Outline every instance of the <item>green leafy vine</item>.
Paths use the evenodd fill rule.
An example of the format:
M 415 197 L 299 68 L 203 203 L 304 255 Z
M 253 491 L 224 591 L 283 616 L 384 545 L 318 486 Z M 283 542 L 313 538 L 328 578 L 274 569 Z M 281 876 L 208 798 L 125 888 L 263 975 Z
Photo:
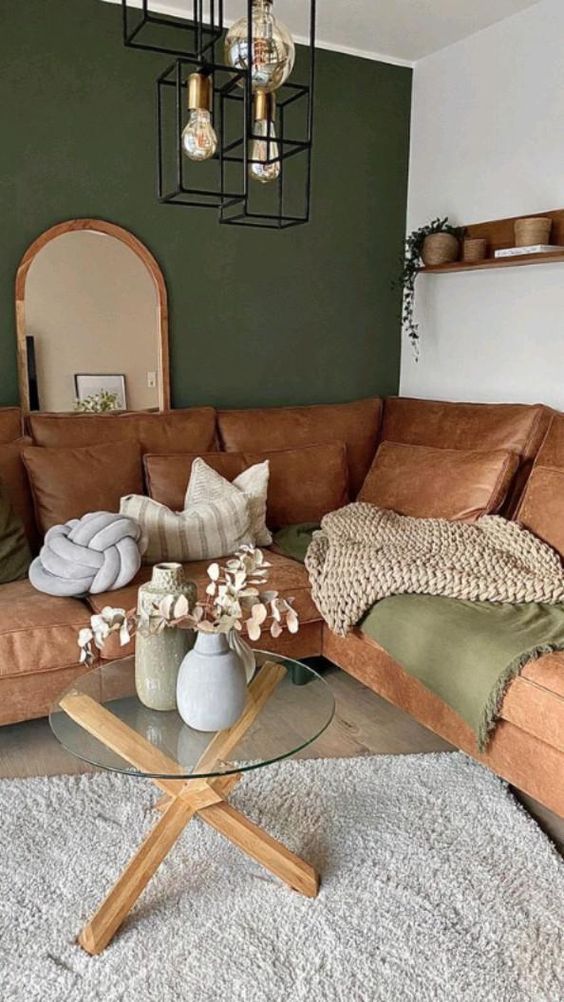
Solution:
M 438 233 L 448 233 L 460 239 L 464 236 L 465 228 L 452 226 L 447 217 L 434 219 L 426 225 L 411 232 L 406 239 L 404 256 L 401 261 L 401 270 L 397 280 L 393 284 L 394 289 L 401 288 L 403 296 L 401 318 L 402 327 L 411 342 L 416 361 L 419 357 L 419 325 L 415 320 L 414 314 L 415 298 L 415 281 L 421 267 L 421 253 L 424 241 L 427 236 Z

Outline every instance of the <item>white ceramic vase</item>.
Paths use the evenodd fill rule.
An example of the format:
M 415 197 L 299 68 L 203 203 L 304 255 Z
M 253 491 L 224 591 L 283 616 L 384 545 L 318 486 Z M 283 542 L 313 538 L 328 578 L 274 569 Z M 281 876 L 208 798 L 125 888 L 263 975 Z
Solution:
M 184 657 L 178 675 L 176 696 L 178 711 L 184 722 L 190 727 L 199 731 L 217 731 L 226 729 L 233 725 L 241 715 L 246 704 L 247 675 L 242 657 L 230 647 L 226 634 L 205 633 L 198 630 L 195 646 Z

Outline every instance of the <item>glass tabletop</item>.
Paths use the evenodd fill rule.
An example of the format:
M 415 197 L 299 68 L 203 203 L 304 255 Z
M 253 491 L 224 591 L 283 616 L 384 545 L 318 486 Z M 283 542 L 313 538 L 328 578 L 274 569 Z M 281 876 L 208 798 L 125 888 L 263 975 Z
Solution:
M 247 704 L 240 719 L 226 732 L 200 732 L 187 726 L 176 710 L 160 711 L 147 708 L 140 701 L 135 692 L 135 663 L 133 657 L 100 665 L 85 674 L 59 696 L 50 713 L 50 725 L 55 736 L 66 749 L 77 757 L 103 769 L 157 779 L 181 779 L 210 777 L 251 770 L 290 757 L 316 740 L 330 724 L 334 716 L 335 704 L 331 689 L 319 674 L 301 662 L 274 654 L 256 651 L 257 668 L 248 690 Z

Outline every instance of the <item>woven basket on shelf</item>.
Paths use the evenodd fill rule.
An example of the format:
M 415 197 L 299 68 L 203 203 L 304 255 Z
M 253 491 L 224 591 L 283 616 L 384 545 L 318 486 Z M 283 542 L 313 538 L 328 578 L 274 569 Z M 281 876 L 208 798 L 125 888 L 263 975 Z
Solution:
M 530 246 L 540 244 L 546 244 L 549 242 L 552 220 L 548 217 L 533 217 L 518 219 L 514 224 L 515 242 L 516 247 Z
M 486 256 L 487 246 L 487 241 L 482 238 L 466 238 L 463 242 L 463 250 L 462 259 L 466 262 L 472 262 L 484 260 Z
M 460 247 L 458 239 L 454 235 L 447 233 L 434 233 L 425 237 L 422 248 L 421 255 L 423 262 L 426 266 L 434 266 L 453 262 L 458 259 Z

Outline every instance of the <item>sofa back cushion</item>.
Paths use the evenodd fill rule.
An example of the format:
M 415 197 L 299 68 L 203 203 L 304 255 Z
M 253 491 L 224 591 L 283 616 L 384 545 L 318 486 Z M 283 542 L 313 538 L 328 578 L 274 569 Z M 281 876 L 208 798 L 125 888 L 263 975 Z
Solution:
M 35 444 L 46 447 L 80 447 L 129 440 L 139 443 L 143 452 L 157 452 L 181 450 L 193 450 L 210 451 L 216 447 L 215 410 L 211 406 L 161 412 L 124 412 L 117 414 L 67 414 L 49 413 L 31 414 L 28 420 Z
M 564 558 L 564 469 L 553 469 L 539 466 L 534 468 L 530 476 L 523 496 L 515 517 L 517 521 L 558 551 Z
M 77 448 L 54 448 L 24 447 L 23 456 L 32 489 L 37 524 L 43 534 L 52 526 L 94 511 L 119 512 L 121 497 L 130 494 L 142 494 L 143 488 L 141 454 L 139 444 L 129 441 Z
M 564 414 L 554 414 L 548 431 L 540 449 L 515 516 L 516 520 L 557 550 L 564 558 Z
M 14 511 L 22 522 L 28 542 L 35 553 L 39 541 L 34 512 L 33 498 L 25 466 L 23 460 L 23 449 L 33 443 L 29 437 L 22 437 L 12 442 L 0 445 L 0 481 L 4 486 Z
M 379 448 L 357 500 L 370 502 L 384 508 L 388 508 L 405 515 L 442 518 L 453 520 L 474 521 L 483 514 L 497 512 L 502 505 L 518 465 L 518 457 L 505 449 L 489 452 L 435 448 L 388 442 L 383 442 Z
M 268 460 L 270 468 L 267 508 L 267 524 L 270 529 L 276 529 L 285 525 L 318 521 L 328 512 L 343 506 L 349 501 L 347 451 L 344 443 L 331 442 L 309 447 L 274 451 L 257 451 L 203 454 L 200 458 L 227 479 L 232 480 L 249 467 Z M 179 454 L 159 455 L 147 454 L 144 459 L 149 496 L 175 511 L 182 510 L 192 463 L 198 457 L 194 454 Z
M 19 407 L 4 407 L 0 409 L 0 444 L 9 443 L 20 437 L 22 433 L 22 428 L 21 411 Z
M 352 494 L 356 493 L 362 484 L 375 453 L 382 412 L 382 402 L 378 397 L 345 404 L 300 406 L 246 410 L 224 410 L 218 412 L 218 428 L 224 448 L 228 451 L 249 452 L 281 450 L 330 442 L 344 442 L 347 447 L 350 489 Z
M 507 404 L 484 404 L 427 400 L 411 398 L 389 397 L 385 402 L 381 434 L 381 440 L 440 448 L 489 451 L 506 450 L 514 453 L 519 457 L 520 465 L 502 510 L 508 516 L 515 510 L 534 459 L 545 435 L 551 418 L 551 411 L 543 405 Z

